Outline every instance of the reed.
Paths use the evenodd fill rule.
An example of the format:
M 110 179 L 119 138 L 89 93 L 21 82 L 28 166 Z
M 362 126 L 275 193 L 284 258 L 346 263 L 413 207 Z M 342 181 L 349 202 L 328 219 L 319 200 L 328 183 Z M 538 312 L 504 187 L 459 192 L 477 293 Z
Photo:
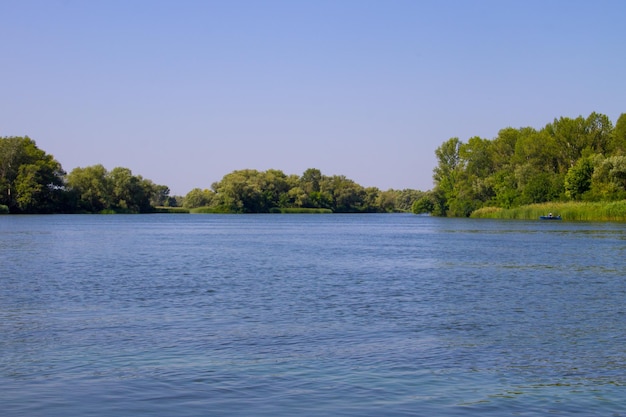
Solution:
M 626 221 L 626 199 L 621 201 L 605 202 L 553 202 L 528 205 L 509 209 L 505 209 L 492 207 L 487 207 L 477 210 L 471 214 L 472 218 L 511 219 L 529 220 L 533 220 L 537 219 L 541 216 L 551 213 L 556 216 L 560 215 L 563 220 L 572 221 Z
M 187 214 L 191 211 L 190 210 L 182 207 L 172 207 L 158 206 L 160 207 L 155 207 L 154 212 L 155 213 L 180 214 Z
M 232 212 L 224 209 L 223 207 L 210 207 L 206 206 L 204 207 L 200 207 L 189 209 L 189 212 L 193 214 L 232 214 Z
M 271 213 L 292 214 L 329 214 L 333 213 L 331 209 L 317 208 L 274 208 L 270 210 Z

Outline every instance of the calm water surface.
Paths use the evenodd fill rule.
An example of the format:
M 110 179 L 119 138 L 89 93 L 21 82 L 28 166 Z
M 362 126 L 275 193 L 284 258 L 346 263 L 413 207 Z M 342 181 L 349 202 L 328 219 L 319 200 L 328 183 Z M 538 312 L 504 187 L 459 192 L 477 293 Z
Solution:
M 2 416 L 293 416 L 506 416 L 583 415 L 626 416 L 626 225 L 617 223 L 523 222 L 435 218 L 404 215 L 182 215 L 86 216 L 0 216 L 0 407 Z

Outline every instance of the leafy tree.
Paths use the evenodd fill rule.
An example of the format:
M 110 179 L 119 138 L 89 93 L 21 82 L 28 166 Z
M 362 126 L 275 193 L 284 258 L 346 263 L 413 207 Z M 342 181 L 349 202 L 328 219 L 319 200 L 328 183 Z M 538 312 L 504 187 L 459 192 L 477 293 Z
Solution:
M 491 187 L 495 193 L 490 203 L 498 207 L 506 208 L 510 208 L 516 205 L 519 198 L 519 194 L 516 177 L 514 173 L 506 169 L 499 170 L 501 171 L 496 172 L 490 176 L 489 180 L 491 183 Z
M 617 155 L 606 157 L 599 155 L 595 155 L 593 159 L 594 170 L 592 176 L 589 194 L 589 199 L 594 200 L 608 200 L 606 201 L 626 199 L 626 156 L 622 155 Z
M 211 206 L 214 200 L 215 193 L 207 188 L 203 190 L 199 188 L 193 188 L 184 198 L 183 207 L 188 208 L 206 207 Z
M 607 116 L 593 112 L 587 117 L 568 118 L 560 117 L 539 130 L 530 127 L 501 129 L 492 141 L 473 136 L 466 144 L 455 138 L 449 139 L 436 150 L 438 164 L 433 173 L 435 187 L 428 197 L 415 204 L 413 209 L 432 208 L 431 213 L 438 215 L 464 216 L 479 208 L 487 205 L 508 208 L 518 205 L 566 199 L 618 199 L 626 196 L 626 166 L 619 157 L 626 155 L 626 115 L 621 115 L 614 129 Z
M 376 200 L 375 205 L 380 211 L 385 212 L 393 212 L 399 210 L 398 205 L 400 198 L 400 192 L 395 190 L 388 190 L 386 191 L 381 191 L 379 192 Z M 404 211 L 410 211 L 412 202 L 409 205 L 409 210 Z
M 579 159 L 573 167 L 569 169 L 565 177 L 565 181 L 564 185 L 566 196 L 575 200 L 580 200 L 584 194 L 590 190 L 591 186 L 591 181 L 594 170 L 593 158 L 588 157 Z
M 262 173 L 257 170 L 249 169 L 238 170 L 224 176 L 220 182 L 214 184 L 214 191 L 216 192 L 219 206 L 221 206 L 223 210 L 238 213 L 261 213 L 268 212 L 271 207 L 267 207 L 266 195 L 264 194 L 263 181 L 260 177 Z
M 431 213 L 438 215 L 442 215 L 435 210 L 435 200 L 433 197 L 432 193 L 428 192 L 421 197 L 412 204 L 412 210 L 411 210 L 414 214 Z
M 152 201 L 165 198 L 164 193 L 170 191 L 167 187 L 155 185 L 152 181 L 139 176 L 134 176 L 129 168 L 117 167 L 109 172 L 100 164 L 83 168 L 76 168 L 67 175 L 67 187 L 78 211 L 97 213 L 106 210 L 110 210 L 119 212 L 138 213 L 150 212 L 153 208 Z
M 609 148 L 612 154 L 617 155 L 626 155 L 626 113 L 622 113 L 619 117 L 616 123 L 611 136 L 610 144 Z
M 26 213 L 43 213 L 52 212 L 64 207 L 63 188 L 64 184 L 63 180 L 64 174 L 60 163 L 37 147 L 35 142 L 28 137 L 6 137 L 0 139 L 0 204 L 6 205 L 11 210 Z
M 433 178 L 437 192 L 435 195 L 439 202 L 433 206 L 439 207 L 439 214 L 446 216 L 451 203 L 456 198 L 458 190 L 457 187 L 461 171 L 462 171 L 461 161 L 459 153 L 462 142 L 458 138 L 454 137 L 443 143 L 435 152 L 439 164 L 433 169 Z
M 72 170 L 67 176 L 67 186 L 73 198 L 75 206 L 79 211 L 91 212 L 96 213 L 111 207 L 112 192 L 107 170 L 100 164 L 83 168 L 78 167 Z
M 176 201 L 173 197 L 169 197 L 170 191 L 169 187 L 162 185 L 153 185 L 153 193 L 152 198 L 149 204 L 154 207 L 163 206 L 176 207 Z
M 584 157 L 584 153 L 600 153 L 605 154 L 614 152 L 612 141 L 613 125 L 607 116 L 594 112 L 589 115 L 585 121 L 585 133 L 587 137 L 586 143 L 586 147 L 580 155 Z
M 308 194 L 299 186 L 296 186 L 289 189 L 282 201 L 283 201 L 282 207 L 294 207 L 298 208 L 303 207 L 311 207 L 311 201 Z
M 312 168 L 308 168 L 302 175 L 300 179 L 301 188 L 308 194 L 320 191 L 320 185 L 323 177 L 321 171 L 318 169 Z

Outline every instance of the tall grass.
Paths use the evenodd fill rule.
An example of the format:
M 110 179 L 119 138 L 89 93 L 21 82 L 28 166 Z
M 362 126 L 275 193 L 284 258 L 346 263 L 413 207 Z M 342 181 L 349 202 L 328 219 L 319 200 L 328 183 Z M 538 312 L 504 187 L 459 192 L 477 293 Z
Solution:
M 329 214 L 333 213 L 331 209 L 317 208 L 273 208 L 269 211 L 272 213 L 293 214 Z
M 196 207 L 198 208 L 193 208 L 189 210 L 190 213 L 195 214 L 230 214 L 231 212 L 226 210 L 222 207 Z
M 611 202 L 555 202 L 536 204 L 509 209 L 504 209 L 492 207 L 487 207 L 479 209 L 472 213 L 471 218 L 515 219 L 533 220 L 552 212 L 554 216 L 561 216 L 563 220 L 572 221 L 626 221 L 626 200 Z
M 182 207 L 170 207 L 158 206 L 160 207 L 156 207 L 155 206 L 154 213 L 159 213 L 178 214 L 187 214 L 191 211 L 190 210 Z

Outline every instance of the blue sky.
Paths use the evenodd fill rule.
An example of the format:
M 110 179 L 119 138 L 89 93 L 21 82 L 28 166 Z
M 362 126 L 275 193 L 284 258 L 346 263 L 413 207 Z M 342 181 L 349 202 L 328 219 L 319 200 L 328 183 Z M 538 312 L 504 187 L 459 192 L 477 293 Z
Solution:
M 172 194 L 184 195 L 194 187 L 207 188 L 233 170 L 249 168 L 264 170 L 272 168 L 299 175 L 308 168 L 318 168 L 326 175 L 344 175 L 362 185 L 390 189 L 431 189 L 436 148 L 453 136 L 465 141 L 474 135 L 492 139 L 502 127 L 543 127 L 557 117 L 587 116 L 594 111 L 607 115 L 614 122 L 626 109 L 626 1 L 528 0 L 523 1 L 317 0 L 265 1 L 55 0 L 0 0 L 0 136 L 29 136 L 60 162 L 66 170 L 102 163 L 108 170 L 120 165 L 171 189 Z

